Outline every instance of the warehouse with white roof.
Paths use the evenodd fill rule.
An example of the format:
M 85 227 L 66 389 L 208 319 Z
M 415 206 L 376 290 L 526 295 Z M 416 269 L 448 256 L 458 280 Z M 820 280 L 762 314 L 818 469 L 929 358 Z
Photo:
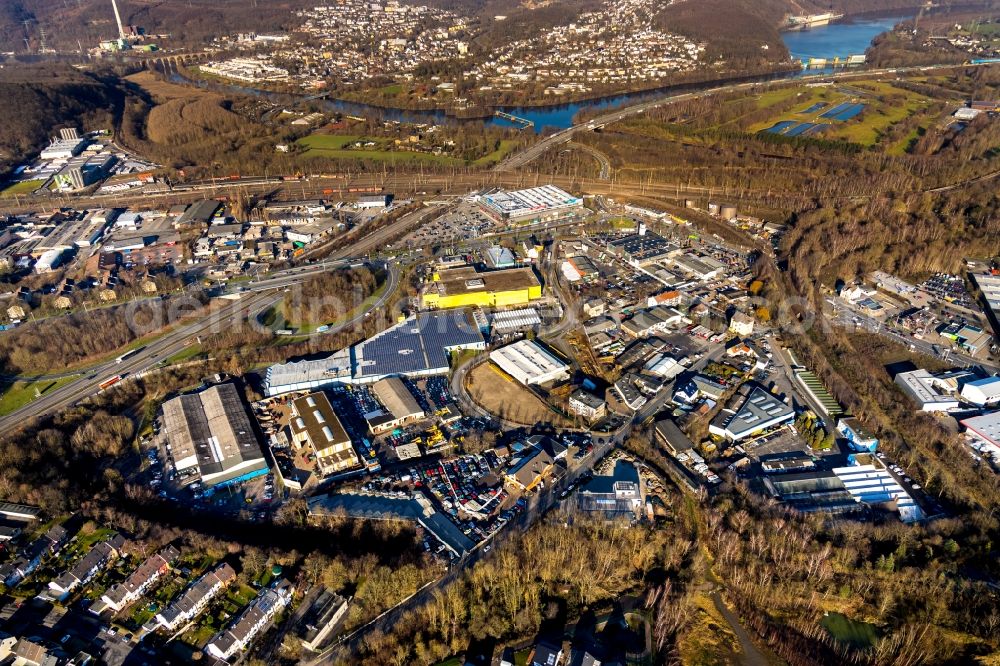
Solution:
M 962 398 L 971 403 L 978 406 L 991 406 L 1000 402 L 1000 377 L 996 376 L 989 377 L 968 382 L 964 384 L 961 390 L 961 394 Z
M 568 378 L 570 366 L 537 341 L 525 339 L 495 350 L 490 353 L 490 360 L 508 374 L 519 382 L 526 385 L 538 385 Z
M 484 213 L 496 221 L 504 223 L 534 223 L 549 222 L 564 218 L 572 217 L 583 210 L 583 199 L 573 196 L 557 187 L 549 185 L 515 191 L 505 191 L 479 196 L 479 203 Z

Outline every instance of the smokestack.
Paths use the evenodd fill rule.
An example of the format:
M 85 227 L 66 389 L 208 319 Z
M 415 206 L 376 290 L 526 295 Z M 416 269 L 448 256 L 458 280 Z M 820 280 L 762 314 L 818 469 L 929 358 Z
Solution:
M 126 36 L 118 9 L 116 0 L 112 0 L 112 3 L 117 24 L 119 32 L 120 39 L 124 40 Z

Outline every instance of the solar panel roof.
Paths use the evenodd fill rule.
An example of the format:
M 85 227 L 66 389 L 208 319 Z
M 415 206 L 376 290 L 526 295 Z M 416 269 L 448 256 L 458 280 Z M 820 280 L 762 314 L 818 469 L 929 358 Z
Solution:
M 361 378 L 365 377 L 415 373 L 428 370 L 448 369 L 448 351 L 453 348 L 466 347 L 484 343 L 483 338 L 478 326 L 467 311 L 421 312 L 355 346 L 356 377 Z

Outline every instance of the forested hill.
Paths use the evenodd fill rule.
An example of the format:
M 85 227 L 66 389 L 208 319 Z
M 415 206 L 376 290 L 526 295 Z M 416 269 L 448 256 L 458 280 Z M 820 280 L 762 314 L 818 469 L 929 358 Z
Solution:
M 287 31 L 302 22 L 294 13 L 301 9 L 325 4 L 318 0 L 118 0 L 123 23 L 143 27 L 148 34 L 170 34 L 172 46 L 181 45 L 195 47 L 206 44 L 216 36 L 245 32 Z M 118 36 L 110 0 L 0 0 L 0 50 L 24 52 L 25 20 L 32 20 L 27 30 L 34 49 L 38 47 L 39 25 L 45 30 L 47 45 L 60 49 L 78 49 L 78 40 L 86 47 L 94 47 L 100 40 Z
M 9 112 L 4 114 L 4 122 L 0 123 L 0 181 L 13 166 L 45 145 L 58 127 L 74 126 L 84 130 L 112 128 L 122 106 L 124 94 L 115 76 L 81 72 L 67 65 L 48 64 L 35 66 L 21 65 L 0 69 L 0 98 Z

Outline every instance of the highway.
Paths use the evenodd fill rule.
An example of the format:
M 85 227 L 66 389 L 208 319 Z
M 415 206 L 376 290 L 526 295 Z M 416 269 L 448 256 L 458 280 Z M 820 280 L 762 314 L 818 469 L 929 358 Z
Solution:
M 624 120 L 661 106 L 694 99 L 704 96 L 752 89 L 761 86 L 785 86 L 824 80 L 844 80 L 939 70 L 949 70 L 963 67 L 955 64 L 929 66 L 857 70 L 802 76 L 791 79 L 783 79 L 765 82 L 755 81 L 712 87 L 699 91 L 669 94 L 662 97 L 613 110 L 588 121 L 560 131 L 531 146 L 525 150 L 510 156 L 494 167 L 495 172 L 507 172 L 522 168 L 537 159 L 551 149 L 571 142 L 576 134 L 602 128 L 606 125 Z M 966 67 L 974 67 L 986 65 L 967 65 Z
M 198 336 L 208 335 L 238 326 L 246 319 L 253 317 L 282 298 L 283 290 L 323 272 L 344 267 L 358 260 L 346 256 L 357 251 L 367 252 L 380 246 L 393 236 L 424 220 L 433 210 L 421 209 L 367 235 L 348 247 L 333 253 L 330 260 L 284 270 L 260 279 L 228 288 L 221 296 L 233 299 L 231 303 L 216 307 L 192 322 L 182 323 L 143 347 L 121 362 L 109 360 L 83 370 L 80 378 L 48 393 L 0 418 L 0 429 L 6 429 L 69 407 L 81 400 L 97 393 L 102 382 L 116 375 L 125 375 L 125 381 L 177 353 L 196 341 Z M 359 323 L 368 313 L 384 306 L 394 295 L 400 284 L 399 270 L 393 263 L 387 263 L 388 285 L 378 299 L 346 321 L 338 324 L 322 334 L 332 334 Z

